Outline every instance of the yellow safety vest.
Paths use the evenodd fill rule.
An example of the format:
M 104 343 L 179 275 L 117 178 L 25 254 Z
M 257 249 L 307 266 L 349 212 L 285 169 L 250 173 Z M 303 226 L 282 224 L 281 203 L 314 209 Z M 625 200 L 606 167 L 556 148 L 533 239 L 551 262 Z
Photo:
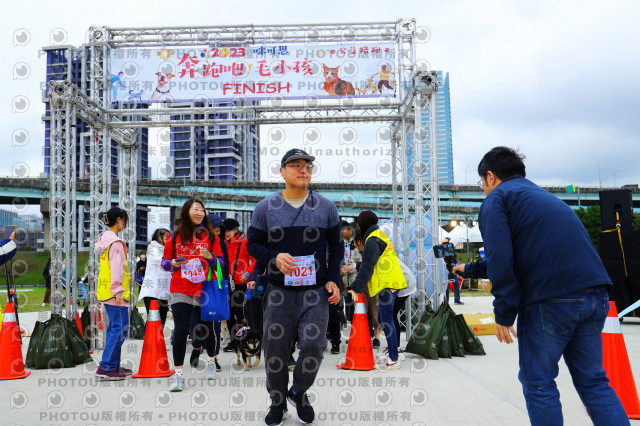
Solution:
M 379 258 L 375 265 L 372 277 L 368 284 L 369 293 L 372 298 L 385 288 L 396 289 L 402 289 L 407 287 L 407 283 L 398 260 L 396 253 L 389 239 L 385 233 L 378 229 L 370 234 L 367 238 L 375 237 L 379 238 L 387 244 L 386 248 Z
M 99 272 L 97 294 L 97 299 L 100 301 L 105 301 L 115 297 L 111 292 L 110 288 L 111 286 L 111 272 L 109 260 L 109 253 L 111 245 L 100 255 Z M 123 300 L 130 301 L 130 292 L 129 283 L 131 278 L 129 270 L 129 266 L 127 260 L 127 251 L 125 245 L 125 266 L 123 282 L 122 284 L 124 288 L 123 296 Z

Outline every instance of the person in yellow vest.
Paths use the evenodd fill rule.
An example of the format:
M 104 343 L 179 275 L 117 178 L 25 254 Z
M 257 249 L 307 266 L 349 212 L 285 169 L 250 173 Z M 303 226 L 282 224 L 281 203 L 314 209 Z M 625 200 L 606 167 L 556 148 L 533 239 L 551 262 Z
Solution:
M 364 211 L 358 216 L 357 223 L 364 240 L 364 249 L 362 253 L 362 261 L 356 277 L 350 288 L 356 293 L 363 293 L 367 287 L 372 298 L 378 295 L 379 315 L 379 321 L 388 344 L 388 354 L 380 358 L 376 368 L 382 370 L 400 369 L 397 335 L 393 319 L 393 309 L 398 290 L 406 288 L 407 284 L 395 251 L 388 236 L 378 228 L 378 216 L 373 211 Z
M 99 273 L 97 291 L 97 299 L 104 304 L 110 324 L 107 329 L 105 346 L 101 361 L 96 371 L 96 378 L 103 380 L 121 380 L 132 374 L 132 370 L 120 367 L 121 348 L 127 334 L 129 326 L 130 273 L 127 258 L 127 248 L 125 242 L 117 236 L 126 227 L 128 220 L 128 213 L 119 207 L 113 207 L 107 212 L 102 214 L 102 222 L 110 228 L 102 234 L 95 246 L 100 256 L 99 261 Z

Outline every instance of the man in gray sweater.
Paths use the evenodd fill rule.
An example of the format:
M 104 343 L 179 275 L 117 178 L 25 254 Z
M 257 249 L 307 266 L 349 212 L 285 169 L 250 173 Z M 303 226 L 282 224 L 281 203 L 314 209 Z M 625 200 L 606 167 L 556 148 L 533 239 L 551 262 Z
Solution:
M 271 195 L 256 205 L 248 233 L 247 247 L 249 254 L 266 267 L 265 276 L 268 283 L 264 298 L 263 346 L 265 353 L 265 365 L 267 377 L 267 389 L 273 402 L 264 422 L 268 425 L 280 425 L 287 414 L 286 397 L 296 408 L 298 419 L 303 423 L 312 423 L 316 416 L 305 392 L 312 386 L 323 358 L 322 352 L 326 344 L 326 335 L 330 303 L 337 304 L 340 299 L 340 289 L 336 283 L 342 284 L 340 267 L 344 254 L 339 216 L 335 203 L 308 189 L 312 174 L 314 157 L 299 149 L 291 149 L 282 157 L 280 172 L 286 183 L 284 191 Z M 299 356 L 293 373 L 293 385 L 288 389 L 288 373 L 287 362 L 292 344 L 297 333 L 298 339 Z M 252 290 L 255 276 L 247 287 Z

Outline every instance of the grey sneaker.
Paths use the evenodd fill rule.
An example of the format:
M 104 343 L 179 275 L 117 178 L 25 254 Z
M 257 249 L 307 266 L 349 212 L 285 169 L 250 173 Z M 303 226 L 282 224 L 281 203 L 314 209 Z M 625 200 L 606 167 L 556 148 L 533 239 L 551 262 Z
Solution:
M 216 364 L 213 362 L 208 361 L 206 371 L 206 376 L 207 380 L 212 380 L 216 378 L 217 377 Z
M 183 375 L 180 375 L 176 374 L 170 388 L 171 393 L 172 392 L 179 392 L 183 390 L 184 383 L 184 379 Z

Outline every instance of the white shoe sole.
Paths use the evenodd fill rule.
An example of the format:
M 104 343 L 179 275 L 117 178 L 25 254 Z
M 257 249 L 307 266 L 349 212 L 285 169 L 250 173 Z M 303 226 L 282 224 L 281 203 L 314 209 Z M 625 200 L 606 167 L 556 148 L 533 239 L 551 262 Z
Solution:
M 400 365 L 399 362 L 391 366 L 383 365 L 376 365 L 375 367 L 377 370 L 384 371 L 400 369 Z
M 100 375 L 96 374 L 95 376 L 98 380 L 105 381 L 120 381 L 125 379 L 125 377 L 113 377 L 105 375 Z

